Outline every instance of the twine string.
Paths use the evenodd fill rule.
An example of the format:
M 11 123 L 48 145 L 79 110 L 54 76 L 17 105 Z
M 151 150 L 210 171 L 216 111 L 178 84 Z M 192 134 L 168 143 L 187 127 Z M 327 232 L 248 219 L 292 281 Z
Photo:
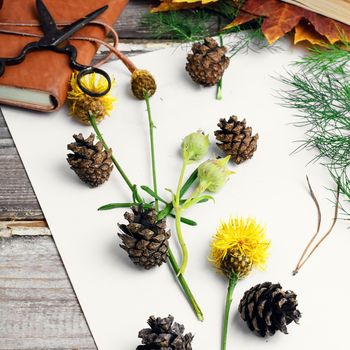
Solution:
M 113 42 L 112 44 L 98 38 L 83 36 L 73 36 L 68 40 L 75 40 L 86 41 L 105 46 L 108 50 L 107 54 L 98 60 L 93 66 L 98 67 L 105 63 L 109 61 L 113 55 L 114 55 L 123 62 L 127 69 L 132 73 L 136 70 L 136 67 L 132 61 L 128 57 L 118 50 L 119 39 L 118 35 L 116 31 L 113 27 L 106 23 L 96 20 L 89 22 L 89 24 L 102 26 L 107 32 L 111 33 Z M 1 28 L 5 26 L 24 27 L 40 27 L 40 24 L 35 22 L 30 23 L 26 23 L 0 22 L 0 33 L 24 36 L 25 37 L 42 38 L 44 35 L 36 33 L 31 33 L 9 29 Z M 59 27 L 64 27 L 70 24 L 70 23 L 61 22 L 56 24 Z

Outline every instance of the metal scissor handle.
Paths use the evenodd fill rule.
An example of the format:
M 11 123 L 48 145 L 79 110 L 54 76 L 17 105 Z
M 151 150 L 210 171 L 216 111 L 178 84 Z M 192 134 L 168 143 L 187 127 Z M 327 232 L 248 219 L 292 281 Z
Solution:
M 112 85 L 110 77 L 107 72 L 99 68 L 94 67 L 90 66 L 91 67 L 87 66 L 87 67 L 79 71 L 78 75 L 77 76 L 77 83 L 79 87 L 83 92 L 92 97 L 101 97 L 106 95 L 110 90 Z M 82 79 L 84 76 L 95 73 L 103 77 L 107 81 L 107 85 L 106 89 L 100 92 L 95 92 L 88 89 L 82 84 Z
M 56 51 L 65 53 L 65 54 L 69 55 L 70 59 L 70 63 L 72 68 L 78 71 L 77 79 L 77 83 L 79 87 L 83 92 L 92 97 L 101 97 L 105 95 L 110 91 L 112 84 L 111 79 L 108 73 L 101 69 L 96 67 L 83 65 L 77 62 L 76 59 L 77 55 L 77 51 L 75 47 L 71 45 L 68 45 L 63 48 L 56 48 Z M 103 77 L 107 82 L 107 86 L 105 90 L 98 92 L 92 91 L 85 87 L 82 81 L 83 77 L 92 74 L 95 73 Z
M 7 66 L 20 64 L 25 58 L 27 54 L 33 51 L 40 49 L 38 43 L 39 42 L 31 42 L 26 45 L 16 57 L 8 58 L 0 58 L 0 78 L 4 73 L 6 65 Z

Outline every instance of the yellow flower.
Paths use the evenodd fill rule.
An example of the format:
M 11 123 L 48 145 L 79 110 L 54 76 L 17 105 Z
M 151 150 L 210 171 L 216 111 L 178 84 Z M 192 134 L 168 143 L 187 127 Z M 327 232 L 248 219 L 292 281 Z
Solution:
M 95 118 L 97 123 L 103 120 L 105 116 L 109 115 L 117 98 L 112 96 L 110 92 L 101 97 L 92 97 L 86 94 L 79 88 L 76 77 L 77 77 L 77 73 L 73 72 L 70 82 L 71 91 L 70 89 L 67 96 L 70 114 L 85 124 L 89 125 L 89 114 L 92 114 Z M 104 91 L 107 87 L 107 80 L 97 74 L 92 73 L 83 77 L 81 81 L 84 87 L 93 92 L 98 93 Z
M 222 222 L 218 228 L 211 244 L 211 252 L 210 261 L 229 278 L 233 273 L 242 278 L 248 275 L 253 267 L 264 269 L 268 255 L 268 250 L 270 243 L 265 236 L 266 228 L 257 223 L 255 219 L 249 218 L 230 217 L 228 222 Z

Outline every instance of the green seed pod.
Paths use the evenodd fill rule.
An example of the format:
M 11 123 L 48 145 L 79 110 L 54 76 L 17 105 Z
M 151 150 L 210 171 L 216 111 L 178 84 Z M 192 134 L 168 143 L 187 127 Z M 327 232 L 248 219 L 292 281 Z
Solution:
M 199 131 L 198 132 L 194 132 L 186 136 L 183 141 L 181 146 L 182 150 L 182 156 L 184 160 L 189 163 L 195 162 L 200 160 L 207 154 L 210 142 L 209 141 L 209 135 L 205 135 L 203 132 Z
M 222 188 L 226 182 L 230 175 L 234 173 L 227 168 L 227 164 L 231 156 L 224 157 L 226 158 L 208 160 L 202 163 L 198 168 L 198 177 L 200 182 L 200 186 L 211 192 L 216 192 Z

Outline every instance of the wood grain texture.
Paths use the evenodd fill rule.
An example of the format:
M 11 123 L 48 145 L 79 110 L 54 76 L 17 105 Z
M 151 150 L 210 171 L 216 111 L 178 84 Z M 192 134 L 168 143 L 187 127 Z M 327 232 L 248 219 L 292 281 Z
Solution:
M 28 236 L 20 237 L 15 235 L 10 238 L 0 238 L 0 350 L 30 350 L 71 349 L 75 348 L 92 350 L 96 348 L 78 303 L 61 262 L 52 238 L 43 236 L 32 237 Z

